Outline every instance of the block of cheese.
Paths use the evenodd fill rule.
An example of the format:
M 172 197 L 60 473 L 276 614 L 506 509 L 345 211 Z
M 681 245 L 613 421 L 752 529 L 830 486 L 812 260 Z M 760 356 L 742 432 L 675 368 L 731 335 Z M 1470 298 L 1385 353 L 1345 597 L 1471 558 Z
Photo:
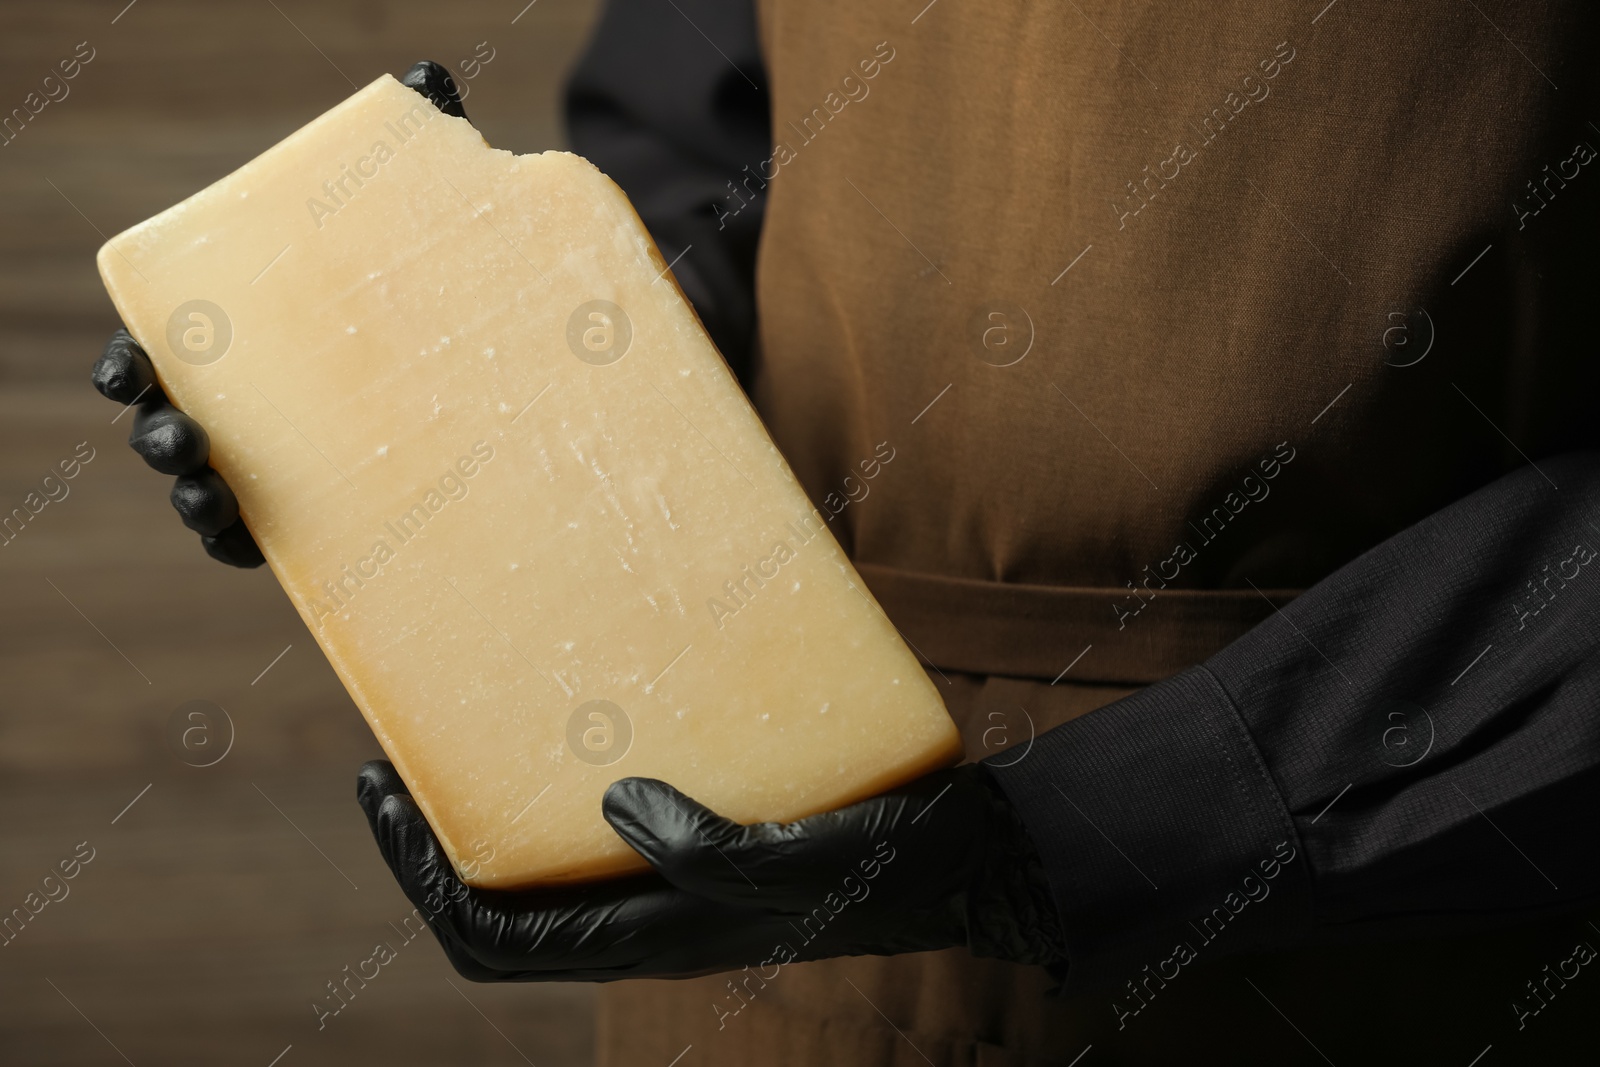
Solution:
M 108 292 L 175 404 L 209 429 L 212 464 L 236 491 L 247 527 L 467 882 L 492 889 L 589 880 L 641 869 L 645 865 L 601 820 L 600 798 L 614 779 L 660 777 L 738 821 L 789 820 L 854 801 L 957 760 L 960 739 L 936 691 L 863 584 L 773 445 L 622 192 L 585 160 L 560 152 L 520 156 L 490 148 L 476 131 L 386 75 L 217 183 L 105 244 L 97 260 Z

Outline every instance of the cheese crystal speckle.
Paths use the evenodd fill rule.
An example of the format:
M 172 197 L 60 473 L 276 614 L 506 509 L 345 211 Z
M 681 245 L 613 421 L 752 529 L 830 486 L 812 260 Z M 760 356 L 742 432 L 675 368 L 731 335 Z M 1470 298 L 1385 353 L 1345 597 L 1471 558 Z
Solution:
M 475 130 L 386 75 L 216 184 L 106 243 L 97 259 L 106 287 L 174 403 L 208 428 L 213 466 L 227 479 L 268 562 L 468 883 L 493 889 L 595 879 L 645 867 L 602 820 L 599 800 L 612 780 L 635 775 L 661 778 L 738 821 L 790 820 L 860 799 L 960 758 L 960 740 L 933 686 L 877 606 L 767 436 L 622 192 L 588 163 L 564 152 L 519 156 L 489 148 Z

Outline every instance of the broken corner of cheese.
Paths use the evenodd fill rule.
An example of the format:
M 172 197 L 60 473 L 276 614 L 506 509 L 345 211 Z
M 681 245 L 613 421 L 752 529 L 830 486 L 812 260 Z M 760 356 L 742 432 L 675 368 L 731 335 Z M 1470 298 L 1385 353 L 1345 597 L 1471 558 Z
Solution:
M 582 158 L 558 152 L 521 156 L 489 148 L 476 130 L 385 75 L 211 187 L 106 243 L 97 259 L 107 289 L 173 402 L 208 428 L 212 463 L 238 494 L 242 518 L 467 884 L 497 889 L 599 879 L 647 866 L 601 819 L 606 786 L 629 775 L 662 779 L 738 822 L 787 821 L 850 803 L 959 759 L 960 739 L 931 682 L 883 614 L 771 442 L 621 190 Z

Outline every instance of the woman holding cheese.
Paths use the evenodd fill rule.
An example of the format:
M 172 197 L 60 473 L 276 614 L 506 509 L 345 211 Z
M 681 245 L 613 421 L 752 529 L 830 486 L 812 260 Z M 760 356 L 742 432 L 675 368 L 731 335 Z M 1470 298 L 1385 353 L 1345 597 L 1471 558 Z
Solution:
M 1354 4 L 1265 12 L 1240 4 L 1182 14 L 1144 3 L 1094 8 L 719 4 L 614 0 L 569 88 L 572 143 L 625 188 L 801 480 L 819 503 L 886 441 L 896 458 L 831 526 L 891 617 L 926 660 L 975 761 L 849 808 L 790 825 L 736 826 L 661 782 L 625 778 L 607 793 L 604 816 L 658 876 L 580 892 L 485 893 L 461 886 L 391 766 L 363 767 L 358 792 L 385 857 L 461 973 L 477 980 L 688 978 L 607 987 L 601 1041 L 604 1063 L 1067 1063 L 1091 1046 L 1103 1062 L 1169 1063 L 1203 1050 L 1237 1063 L 1473 1053 L 1518 1037 L 1551 994 L 1527 952 L 1594 938 L 1572 915 L 1600 892 L 1600 858 L 1572 834 L 1600 817 L 1599 474 L 1587 304 L 1600 199 L 1570 162 L 1593 154 L 1597 72 L 1584 58 L 1598 15 L 1573 3 L 1526 11 L 1435 3 L 1374 18 Z M 103 393 L 144 406 L 133 443 L 154 467 L 179 476 L 172 501 L 212 554 L 238 566 L 261 562 L 224 483 L 206 468 L 204 431 L 162 403 L 142 352 L 120 335 L 95 370 Z M 422 66 L 408 82 L 459 115 L 443 70 Z M 1543 1041 L 1568 1040 L 1555 1013 L 1538 1023 Z M 1363 1030 L 1341 1026 L 1359 1000 Z

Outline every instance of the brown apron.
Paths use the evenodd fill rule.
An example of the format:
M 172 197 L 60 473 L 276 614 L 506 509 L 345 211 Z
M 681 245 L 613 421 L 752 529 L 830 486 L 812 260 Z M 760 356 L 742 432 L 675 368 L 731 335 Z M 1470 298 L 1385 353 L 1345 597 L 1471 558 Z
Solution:
M 758 7 L 773 100 L 775 156 L 729 179 L 769 187 L 758 279 L 761 329 L 756 401 L 778 444 L 945 696 L 977 759 L 1201 661 L 1353 555 L 1534 456 L 1594 442 L 1598 361 L 1592 357 L 1592 255 L 1600 188 L 1592 6 L 1465 2 L 1173 3 L 765 0 Z M 952 952 L 792 965 L 730 1017 L 726 978 L 616 984 L 602 994 L 601 1063 L 683 1065 L 1067 1064 L 1092 1043 L 1092 1063 L 1231 1062 L 1313 1062 L 1358 1019 L 1376 1059 L 1408 1053 L 1464 1062 L 1494 1037 L 1557 924 L 1484 938 L 1300 953 L 1206 964 L 1203 975 L 1119 1031 L 1109 994 L 1051 999 L 1045 973 Z M 1540 1040 L 1558 1048 L 1583 1012 L 1539 1020 Z

